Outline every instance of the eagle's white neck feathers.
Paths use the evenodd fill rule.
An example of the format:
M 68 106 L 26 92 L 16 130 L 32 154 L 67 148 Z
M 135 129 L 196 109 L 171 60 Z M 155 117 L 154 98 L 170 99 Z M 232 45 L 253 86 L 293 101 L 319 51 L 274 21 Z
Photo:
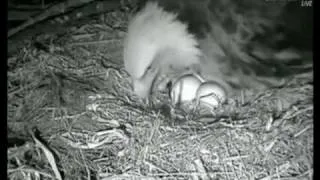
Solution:
M 124 64 L 127 71 L 133 79 L 138 79 L 144 76 L 148 67 L 152 64 L 158 66 L 166 66 L 178 64 L 186 66 L 197 63 L 199 54 L 201 54 L 199 49 L 197 48 L 198 44 L 194 36 L 187 32 L 187 25 L 177 20 L 177 15 L 166 11 L 154 2 L 148 2 L 145 7 L 129 22 L 128 31 L 124 46 Z M 167 57 L 170 55 L 162 55 L 159 53 L 166 53 L 167 49 L 170 52 L 174 52 L 172 57 Z M 176 57 L 173 55 L 177 55 L 182 53 L 183 57 Z M 167 58 L 160 58 L 164 56 Z M 154 61 L 160 61 L 158 62 L 152 62 Z

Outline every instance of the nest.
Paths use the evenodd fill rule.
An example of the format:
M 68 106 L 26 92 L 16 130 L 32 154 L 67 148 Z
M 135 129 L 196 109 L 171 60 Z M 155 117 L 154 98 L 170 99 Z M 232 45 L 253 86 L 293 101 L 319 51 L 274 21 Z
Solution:
M 126 26 L 130 14 L 118 9 L 75 24 L 64 25 L 64 33 L 42 33 L 35 38 L 9 42 L 16 46 L 15 51 L 9 52 L 8 63 L 8 150 L 7 173 L 8 179 L 179 179 L 313 179 L 313 77 L 309 74 L 305 77 L 296 77 L 284 87 L 270 89 L 266 91 L 233 98 L 210 114 L 200 119 L 183 112 L 178 112 L 180 118 L 173 118 L 166 94 L 158 94 L 154 97 L 153 105 L 147 105 L 132 94 L 128 76 L 122 66 L 122 44 Z

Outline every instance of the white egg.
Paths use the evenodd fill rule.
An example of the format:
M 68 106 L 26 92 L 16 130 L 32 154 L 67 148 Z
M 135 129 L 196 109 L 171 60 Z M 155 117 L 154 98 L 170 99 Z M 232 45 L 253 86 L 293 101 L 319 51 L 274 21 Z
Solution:
M 181 103 L 181 104 L 185 103 L 190 102 L 196 99 L 197 90 L 201 84 L 201 82 L 198 78 L 194 76 L 189 74 L 190 75 L 185 75 L 181 77 L 176 81 L 174 82 L 170 92 L 171 100 L 174 105 Z
M 226 101 L 227 94 L 225 90 L 222 86 L 215 82 L 203 82 L 199 87 L 196 94 L 197 100 L 200 104 L 201 105 L 208 106 L 206 107 L 213 108 L 218 107 L 218 106 Z

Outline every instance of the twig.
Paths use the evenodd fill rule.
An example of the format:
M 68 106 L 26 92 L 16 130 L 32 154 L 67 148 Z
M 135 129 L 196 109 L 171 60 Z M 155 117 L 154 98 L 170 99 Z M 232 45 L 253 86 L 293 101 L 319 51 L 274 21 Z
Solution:
M 62 180 L 62 176 L 60 172 L 56 163 L 56 162 L 55 158 L 53 154 L 49 149 L 49 148 L 45 146 L 46 145 L 41 142 L 41 141 L 37 139 L 33 133 L 31 133 L 32 137 L 36 144 L 37 145 L 42 149 L 49 162 L 49 163 L 52 168 L 52 171 L 53 169 L 55 175 L 58 180 Z
M 10 30 L 8 33 L 8 37 L 10 37 L 18 32 L 19 32 L 24 29 L 45 19 L 51 16 L 52 16 L 67 12 L 67 9 L 74 7 L 80 6 L 84 4 L 86 4 L 94 0 L 84 0 L 80 1 L 76 0 L 68 0 L 68 1 L 56 4 L 49 8 L 45 10 L 44 11 L 44 12 L 26 21 L 26 22 L 19 26 Z
M 7 173 L 13 173 L 18 171 L 23 172 L 34 173 L 38 173 L 46 177 L 53 178 L 54 178 L 53 176 L 45 172 L 40 171 L 35 169 L 25 168 L 21 167 L 19 168 L 14 169 L 10 169 L 6 170 L 9 172 Z
M 122 40 L 120 39 L 111 39 L 109 40 L 94 41 L 86 42 L 77 42 L 68 44 L 69 47 L 78 46 L 88 45 L 92 45 L 107 44 L 111 44 L 117 42 L 122 42 Z
M 8 13 L 8 21 L 13 21 L 22 20 L 20 21 L 26 20 L 32 18 L 32 16 L 34 16 L 40 12 L 39 10 L 29 11 L 25 11 L 13 10 L 9 10 Z

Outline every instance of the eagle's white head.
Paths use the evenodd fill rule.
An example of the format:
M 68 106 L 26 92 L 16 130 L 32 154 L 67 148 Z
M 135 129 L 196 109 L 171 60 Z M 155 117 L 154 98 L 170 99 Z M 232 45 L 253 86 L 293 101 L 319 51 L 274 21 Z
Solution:
M 129 23 L 128 30 L 124 45 L 124 67 L 131 77 L 134 93 L 143 98 L 148 97 L 157 78 L 160 73 L 164 73 L 173 68 L 180 69 L 187 68 L 190 66 L 199 62 L 199 56 L 202 54 L 198 48 L 198 44 L 194 36 L 187 32 L 187 25 L 177 20 L 177 15 L 166 11 L 155 2 L 148 2 L 144 8 L 137 14 L 133 18 Z

